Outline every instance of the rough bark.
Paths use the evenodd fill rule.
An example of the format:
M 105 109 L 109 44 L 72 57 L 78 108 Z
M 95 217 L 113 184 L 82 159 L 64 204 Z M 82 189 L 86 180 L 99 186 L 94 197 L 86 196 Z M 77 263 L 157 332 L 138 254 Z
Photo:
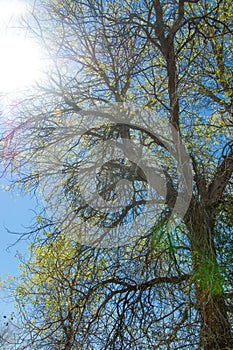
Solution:
M 232 349 L 233 343 L 230 324 L 228 318 L 222 285 L 222 281 L 217 260 L 215 247 L 213 230 L 214 224 L 214 212 L 209 210 L 193 200 L 187 218 L 187 224 L 189 228 L 194 273 L 193 277 L 195 286 L 197 306 L 200 313 L 201 324 L 200 341 L 200 349 L 209 350 L 220 350 Z

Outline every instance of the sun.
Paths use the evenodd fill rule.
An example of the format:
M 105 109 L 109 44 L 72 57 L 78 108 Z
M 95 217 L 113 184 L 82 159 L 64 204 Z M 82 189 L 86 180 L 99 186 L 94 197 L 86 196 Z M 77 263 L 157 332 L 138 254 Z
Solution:
M 22 15 L 28 8 L 25 2 L 19 1 L 5 1 L 0 0 L 0 53 L 0 92 L 10 92 L 22 89 L 29 86 L 39 78 L 42 70 L 42 49 L 31 39 L 26 36 L 25 31 L 16 25 L 17 22 Z
M 0 38 L 0 47 L 1 51 L 0 58 L 0 91 L 8 91 L 17 90 L 21 88 L 25 87 L 31 84 L 40 77 L 41 61 L 41 53 L 39 48 L 36 44 L 31 41 L 24 38 L 21 38 L 16 35 L 8 35 Z

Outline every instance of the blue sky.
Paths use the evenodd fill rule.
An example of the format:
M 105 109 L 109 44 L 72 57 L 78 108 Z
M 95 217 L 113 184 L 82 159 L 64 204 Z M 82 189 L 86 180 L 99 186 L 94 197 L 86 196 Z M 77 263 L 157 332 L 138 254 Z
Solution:
M 17 243 L 16 242 L 19 236 L 7 232 L 7 229 L 16 232 L 26 232 L 35 215 L 33 212 L 33 208 L 35 208 L 35 200 L 29 197 L 23 197 L 13 192 L 5 192 L 0 189 L 0 231 L 1 239 L 0 252 L 1 256 L 0 265 L 0 275 L 2 280 L 9 274 L 15 276 L 19 274 L 18 264 L 19 263 L 15 256 L 17 249 L 22 254 L 26 254 L 26 249 L 29 241 L 21 241 Z M 13 304 L 3 298 L 0 304 L 0 314 L 9 314 L 13 309 Z M 6 184 L 5 179 L 0 179 L 0 184 Z M 15 242 L 16 244 L 12 246 Z

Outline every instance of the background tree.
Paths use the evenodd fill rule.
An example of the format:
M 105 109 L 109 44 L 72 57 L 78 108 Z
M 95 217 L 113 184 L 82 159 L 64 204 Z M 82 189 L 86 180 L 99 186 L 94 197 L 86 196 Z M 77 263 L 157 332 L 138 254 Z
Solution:
M 16 349 L 20 350 L 20 344 L 22 343 L 22 339 L 21 339 L 19 334 L 20 334 L 18 327 L 14 324 L 14 317 L 12 313 L 10 316 L 3 315 L 1 318 L 2 318 L 1 322 L 0 337 L 0 345 L 2 350 L 16 350 Z
M 149 203 L 147 199 L 148 187 L 153 184 L 149 175 L 154 167 L 147 167 L 146 173 L 132 161 L 123 161 L 121 157 L 106 163 L 97 176 L 98 191 L 105 200 L 111 202 L 116 194 L 116 182 L 123 178 L 128 180 L 133 186 L 133 196 L 129 205 L 115 214 L 102 212 L 95 209 L 84 200 L 80 190 L 81 164 L 86 164 L 83 179 L 92 166 L 87 157 L 89 151 L 98 148 L 102 141 L 112 139 L 120 143 L 127 139 L 139 144 L 150 151 L 151 159 L 163 158 L 163 180 L 167 188 L 167 193 L 157 193 L 163 199 L 164 209 L 161 216 L 157 216 L 138 241 L 131 244 L 129 256 L 122 248 L 111 251 L 112 258 L 117 262 L 120 253 L 121 272 L 115 279 L 116 263 L 109 271 L 110 277 L 106 281 L 104 274 L 98 281 L 98 288 L 104 291 L 105 298 L 88 330 L 88 336 L 93 324 L 97 326 L 93 336 L 107 349 L 128 348 L 177 348 L 195 346 L 205 349 L 227 349 L 232 347 L 231 310 L 229 306 L 232 297 L 231 262 L 232 242 L 231 238 L 232 222 L 231 218 L 233 157 L 232 142 L 232 29 L 231 4 L 228 0 L 188 2 L 182 1 L 95 1 L 79 2 L 54 0 L 41 2 L 33 14 L 34 22 L 28 24 L 35 36 L 46 48 L 53 63 L 46 81 L 39 83 L 36 90 L 16 107 L 15 126 L 6 138 L 8 148 L 5 156 L 17 175 L 17 181 L 25 190 L 33 191 L 40 182 L 45 193 L 49 185 L 53 190 L 51 202 L 56 209 L 50 218 L 56 225 L 72 235 L 77 229 L 72 220 L 78 218 L 92 223 L 97 232 L 103 228 L 114 228 L 120 232 L 125 223 L 136 218 Z M 155 135 L 159 121 L 168 120 L 176 137 L 175 150 L 178 155 L 183 141 L 186 145 L 192 162 L 194 179 L 192 196 L 189 207 L 181 225 L 171 232 L 165 227 L 179 194 L 177 174 L 165 141 Z M 144 110 L 150 110 L 140 126 L 135 124 L 114 123 L 109 113 L 99 114 L 102 118 L 102 124 L 94 120 L 98 118 L 90 107 L 112 106 L 114 102 L 135 103 Z M 147 273 L 143 278 L 143 282 L 138 282 L 137 277 L 143 273 L 143 262 L 149 253 L 151 257 Z M 124 264 L 124 259 L 129 265 L 138 260 L 137 273 L 127 278 L 128 266 Z M 112 330 L 101 326 L 111 311 L 114 317 Z M 72 216 L 61 210 L 66 200 L 72 209 Z M 62 181 L 52 184 L 58 173 L 62 175 Z M 45 161 L 51 151 L 58 149 L 54 156 Z M 159 302 L 152 302 L 151 297 L 159 294 Z M 100 341 L 97 329 L 107 329 L 106 333 L 102 332 Z M 167 298 L 172 309 L 166 314 Z M 187 164 L 183 162 L 183 171 L 187 174 Z M 161 235 L 166 242 L 165 249 L 160 239 Z M 149 312 L 154 316 L 146 323 Z M 116 316 L 111 310 L 116 303 Z M 60 210 L 59 221 L 55 213 Z M 84 232 L 77 231 L 81 238 Z M 196 345 L 197 333 L 200 339 Z M 86 131 L 86 122 L 90 127 Z
M 57 238 L 50 241 L 46 244 L 42 239 L 38 238 L 29 248 L 29 257 L 27 261 L 20 256 L 21 264 L 21 275 L 14 292 L 17 308 L 21 318 L 23 329 L 25 348 L 34 349 L 82 349 L 82 338 L 85 337 L 86 321 L 88 315 L 95 306 L 99 299 L 98 295 L 88 295 L 87 291 L 90 284 L 93 283 L 93 273 L 95 269 L 92 263 L 92 252 L 67 240 L 62 235 Z M 51 236 L 51 232 L 46 232 L 47 239 Z M 88 348 L 89 341 L 85 344 Z M 84 307 L 88 302 L 88 308 Z

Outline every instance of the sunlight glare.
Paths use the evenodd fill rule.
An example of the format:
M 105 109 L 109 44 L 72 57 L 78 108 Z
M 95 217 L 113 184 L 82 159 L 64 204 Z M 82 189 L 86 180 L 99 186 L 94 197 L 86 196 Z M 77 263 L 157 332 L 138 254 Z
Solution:
M 0 48 L 1 52 L 0 59 L 0 92 L 11 92 L 22 89 L 30 85 L 39 78 L 42 65 L 42 59 L 41 48 L 31 39 L 26 36 L 26 31 L 22 29 L 19 24 L 23 14 L 24 16 L 29 10 L 29 3 L 25 1 L 13 0 L 10 1 L 0 0 Z
M 0 61 L 0 91 L 10 91 L 25 87 L 29 85 L 39 78 L 42 61 L 40 50 L 38 46 L 34 43 L 28 39 L 20 37 L 16 35 L 7 35 L 0 38 L 0 46 L 1 50 Z
M 27 12 L 28 8 L 28 4 L 24 1 L 16 0 L 0 0 L 0 17 L 1 27 L 8 25 L 14 20 L 18 18 Z

